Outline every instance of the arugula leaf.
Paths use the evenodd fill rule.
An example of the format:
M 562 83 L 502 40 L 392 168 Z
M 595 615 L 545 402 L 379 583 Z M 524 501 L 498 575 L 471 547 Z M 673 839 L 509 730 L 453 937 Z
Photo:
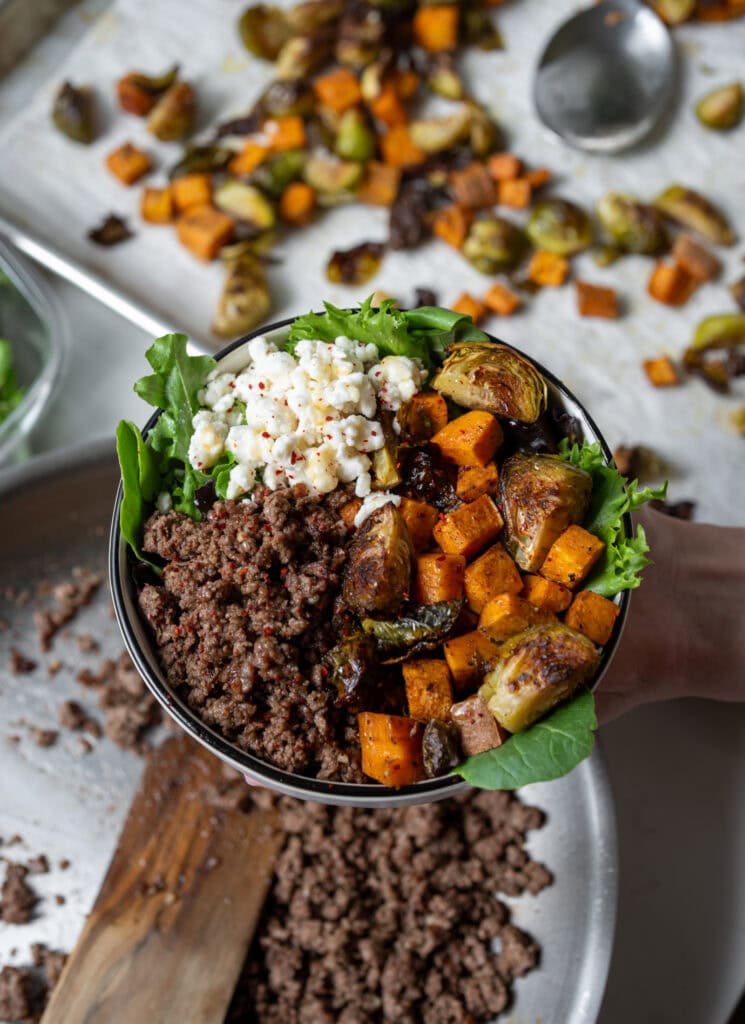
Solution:
M 322 314 L 311 313 L 297 318 L 291 326 L 286 347 L 292 353 L 300 340 L 319 340 L 333 342 L 338 336 L 346 336 L 361 342 L 375 344 L 382 355 L 403 355 L 422 360 L 428 368 L 443 359 L 448 345 L 461 341 L 483 341 L 488 337 L 475 326 L 471 317 L 438 307 L 424 307 L 409 311 L 396 309 L 393 300 L 384 300 L 377 310 L 372 307 L 372 296 L 366 299 L 356 311 L 341 310 L 328 302 L 324 303 L 326 312 Z
M 217 496 L 223 499 L 227 498 L 227 490 L 231 471 L 236 464 L 237 466 L 237 461 L 232 451 L 227 451 L 221 458 L 212 468 L 211 473 Z
M 13 354 L 10 342 L 0 338 L 0 423 L 16 408 L 23 398 L 23 390 L 18 386 L 15 369 L 13 363 Z
M 160 476 L 156 460 L 152 451 L 144 441 L 138 427 L 130 421 L 121 421 L 118 425 L 116 433 L 116 448 L 122 476 L 123 495 L 120 510 L 119 522 L 122 535 L 140 560 L 147 561 L 141 550 L 141 528 L 147 505 L 154 501 L 160 488 Z
M 453 771 L 472 785 L 483 789 L 502 790 L 516 789 L 530 783 L 555 779 L 568 773 L 592 752 L 597 724 L 592 693 L 585 690 L 524 731 L 513 735 L 501 746 L 467 759 Z
M 635 589 L 641 584 L 641 571 L 652 562 L 644 556 L 649 550 L 643 528 L 638 526 L 635 534 L 630 537 L 625 536 L 623 518 L 627 512 L 633 512 L 649 500 L 666 498 L 667 482 L 657 488 L 639 488 L 637 480 L 627 482 L 612 465 L 607 465 L 600 443 L 570 444 L 565 440 L 560 443 L 560 454 L 565 459 L 591 474 L 593 486 L 591 504 L 584 527 L 605 542 L 606 547 L 585 587 L 607 597 L 611 597 L 624 589 Z

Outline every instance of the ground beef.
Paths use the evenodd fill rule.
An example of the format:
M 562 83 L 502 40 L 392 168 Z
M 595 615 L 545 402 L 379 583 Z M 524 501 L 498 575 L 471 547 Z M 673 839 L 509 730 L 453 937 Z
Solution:
M 102 577 L 84 568 L 79 567 L 73 570 L 72 579 L 57 585 L 53 591 L 55 607 L 35 612 L 34 617 L 37 627 L 39 644 L 42 651 L 48 651 L 56 633 L 76 616 L 79 610 L 89 604 L 102 582 Z
M 102 734 L 100 723 L 89 715 L 83 707 L 77 701 L 67 700 L 62 703 L 58 710 L 58 718 L 61 726 L 73 731 L 84 731 L 97 738 Z
M 38 898 L 36 894 L 26 881 L 29 869 L 26 865 L 7 861 L 5 878 L 0 893 L 0 920 L 7 924 L 26 924 L 31 920 Z
M 336 695 L 327 682 L 323 659 L 338 638 L 339 620 L 334 614 L 349 533 L 338 513 L 349 497 L 344 488 L 319 497 L 298 486 L 273 492 L 259 488 L 252 502 L 217 502 L 199 524 L 178 512 L 156 513 L 145 524 L 143 549 L 166 560 L 161 586 L 145 585 L 139 596 L 141 610 L 155 633 L 162 665 L 169 680 L 202 719 L 244 749 L 291 772 L 349 781 L 362 781 L 356 724 L 351 716 L 336 706 Z
M 50 729 L 33 726 L 29 729 L 29 734 L 34 743 L 44 748 L 53 746 L 57 741 L 59 734 L 56 729 Z
M 522 804 L 511 792 L 472 792 L 464 797 L 417 807 L 373 811 L 330 807 L 282 799 L 278 801 L 286 839 L 258 937 L 248 958 L 226 1024 L 477 1024 L 490 1021 L 510 1004 L 512 981 L 536 966 L 540 952 L 533 939 L 509 922 L 509 911 L 494 892 L 536 893 L 552 881 L 548 869 L 531 860 L 525 848 L 526 832 L 543 824 L 542 812 Z
M 123 749 L 142 754 L 148 752 L 147 732 L 162 721 L 161 711 L 158 704 L 147 688 L 126 652 L 122 652 L 117 659 L 105 659 L 96 672 L 86 668 L 79 671 L 75 679 L 80 685 L 99 691 L 98 705 L 104 714 L 104 732 L 114 742 Z
M 67 958 L 67 954 L 48 949 L 44 944 L 35 943 L 31 948 L 33 966 L 7 966 L 0 968 L 0 1020 L 14 1024 L 36 1024 L 40 1020 L 51 993 L 58 981 Z
M 15 647 L 11 647 L 8 667 L 10 672 L 15 675 L 20 674 L 27 674 L 32 672 L 37 668 L 37 663 L 25 655 Z

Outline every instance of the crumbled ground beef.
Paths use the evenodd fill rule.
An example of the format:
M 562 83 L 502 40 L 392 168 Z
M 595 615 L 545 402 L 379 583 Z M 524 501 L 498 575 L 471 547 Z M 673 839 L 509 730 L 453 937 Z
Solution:
M 145 525 L 143 549 L 167 560 L 161 586 L 145 585 L 139 596 L 141 610 L 155 633 L 164 672 L 199 716 L 239 746 L 291 772 L 362 782 L 357 731 L 352 717 L 337 707 L 322 661 L 337 639 L 338 621 L 332 612 L 339 588 L 348 532 L 338 513 L 349 496 L 343 489 L 324 496 L 310 494 L 302 486 L 273 491 L 258 489 L 252 502 L 217 502 L 199 524 L 176 512 L 153 514 Z
M 58 738 L 59 734 L 56 729 L 49 729 L 33 726 L 29 729 L 29 734 L 34 743 L 41 747 L 49 747 L 54 745 Z
M 0 970 L 0 1020 L 9 1024 L 36 1024 L 40 1020 L 51 993 L 58 981 L 67 958 L 67 954 L 48 949 L 45 945 L 36 943 L 31 948 L 33 966 L 12 967 L 7 965 Z
M 45 874 L 49 872 L 49 862 L 47 856 L 44 854 L 40 854 L 27 861 L 26 866 L 29 874 Z
M 42 651 L 48 651 L 56 633 L 76 616 L 79 610 L 89 604 L 102 582 L 102 577 L 82 567 L 73 570 L 72 579 L 59 584 L 52 591 L 56 607 L 35 612 L 34 617 L 37 627 L 39 644 Z
M 25 655 L 15 647 L 11 647 L 8 667 L 11 674 L 27 674 L 35 670 L 37 663 Z
M 278 861 L 275 881 L 257 937 L 225 1024 L 479 1024 L 490 1021 L 510 1003 L 512 981 L 537 965 L 539 950 L 533 939 L 509 922 L 509 910 L 493 893 L 537 893 L 552 881 L 547 868 L 531 860 L 525 848 L 526 832 L 543 824 L 543 814 L 509 793 L 478 792 L 444 802 L 408 808 L 369 811 L 282 800 L 278 802 L 287 840 Z M 273 799 L 261 793 L 256 801 Z
M 36 894 L 26 881 L 29 869 L 26 865 L 7 861 L 5 878 L 0 893 L 0 920 L 7 924 L 26 924 L 31 920 L 38 898 Z
M 73 731 L 84 731 L 97 738 L 100 737 L 102 731 L 99 723 L 87 713 L 85 709 L 77 701 L 67 700 L 62 703 L 58 710 L 59 721 L 62 726 Z
M 98 706 L 104 713 L 104 732 L 114 742 L 123 749 L 142 754 L 150 749 L 146 738 L 148 731 L 160 723 L 162 718 L 158 703 L 150 693 L 126 652 L 122 652 L 117 659 L 105 659 L 95 672 L 84 668 L 75 676 L 79 684 L 98 691 Z

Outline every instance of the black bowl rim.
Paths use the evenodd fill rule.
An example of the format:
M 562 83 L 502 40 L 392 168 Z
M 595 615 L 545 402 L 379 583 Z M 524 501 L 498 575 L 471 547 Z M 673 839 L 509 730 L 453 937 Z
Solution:
M 161 706 L 194 739 L 225 761 L 241 767 L 251 778 L 262 781 L 275 790 L 312 799 L 371 805 L 387 802 L 403 803 L 442 799 L 468 786 L 458 775 L 450 775 L 423 781 L 394 790 L 379 784 L 337 782 L 296 774 L 277 767 L 245 751 L 205 724 L 181 699 L 172 694 L 153 671 L 148 654 L 141 648 L 126 612 L 120 569 L 121 538 L 119 528 L 119 512 L 122 499 L 122 483 L 120 479 L 115 499 L 109 542 L 109 570 L 111 591 L 116 618 L 127 650 L 144 681 Z M 569 389 L 538 361 L 515 346 L 485 332 L 491 341 L 506 346 L 531 363 L 562 396 L 570 399 L 579 408 L 600 445 L 607 462 L 613 463 L 612 453 L 594 419 Z M 625 626 L 631 591 L 620 591 L 618 622 L 610 642 L 603 648 L 600 665 L 591 687 L 594 692 L 610 664 Z M 218 362 L 254 338 L 280 330 L 292 324 L 298 318 L 294 316 L 258 328 L 228 344 L 213 356 Z M 162 410 L 157 408 L 141 430 L 145 438 L 158 420 Z M 624 518 L 624 531 L 630 537 L 632 529 L 631 517 L 627 512 Z

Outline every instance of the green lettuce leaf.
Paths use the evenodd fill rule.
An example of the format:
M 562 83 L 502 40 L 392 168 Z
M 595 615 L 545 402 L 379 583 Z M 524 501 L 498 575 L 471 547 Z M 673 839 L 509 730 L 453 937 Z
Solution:
M 639 488 L 638 481 L 627 482 L 612 465 L 607 465 L 600 443 L 569 444 L 566 440 L 560 443 L 560 452 L 563 458 L 591 474 L 593 485 L 592 497 L 587 519 L 583 524 L 586 529 L 604 541 L 606 547 L 585 586 L 605 597 L 611 597 L 623 590 L 637 588 L 641 582 L 641 571 L 652 562 L 645 557 L 649 549 L 643 528 L 638 526 L 635 534 L 627 538 L 622 518 L 652 499 L 664 500 L 667 492 L 667 482 L 657 488 Z
M 534 782 L 553 780 L 566 774 L 591 754 L 594 744 L 594 732 L 597 727 L 593 695 L 588 691 L 583 691 L 528 728 L 512 736 L 501 746 L 467 759 L 453 771 L 473 786 L 493 790 L 512 790 Z
M 147 509 L 152 505 L 160 489 L 160 475 L 155 455 L 143 439 L 139 428 L 131 421 L 120 421 L 116 433 L 116 449 L 121 471 L 123 494 L 119 517 L 121 534 L 139 559 L 147 561 L 141 550 L 141 528 Z

